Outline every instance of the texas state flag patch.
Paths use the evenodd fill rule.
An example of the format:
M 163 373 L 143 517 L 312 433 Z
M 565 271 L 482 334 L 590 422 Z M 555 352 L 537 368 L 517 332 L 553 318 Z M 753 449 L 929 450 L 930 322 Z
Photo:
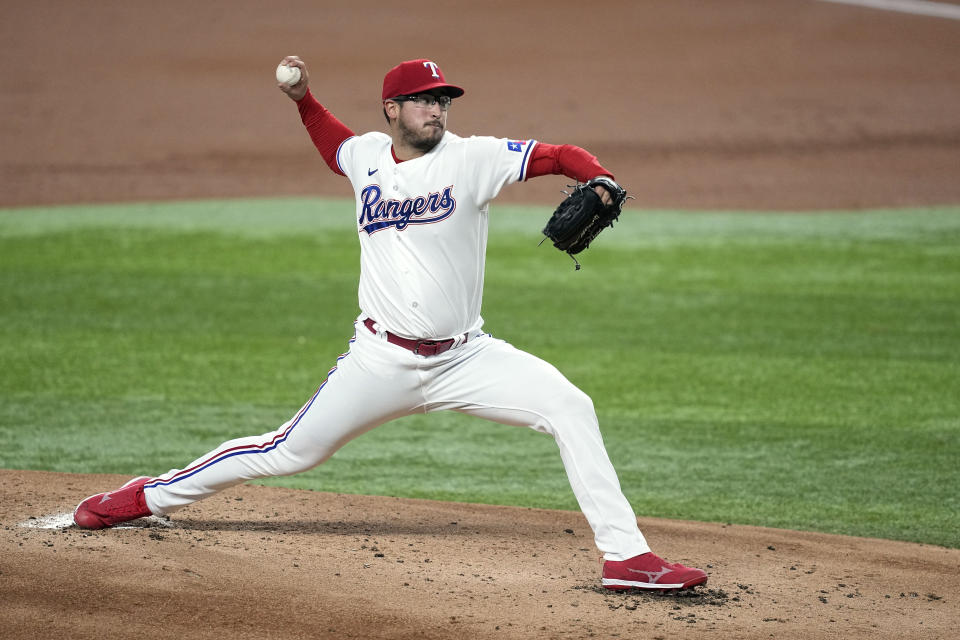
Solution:
M 517 141 L 511 140 L 507 142 L 508 150 L 516 152 L 523 152 L 523 147 L 526 143 L 526 141 Z

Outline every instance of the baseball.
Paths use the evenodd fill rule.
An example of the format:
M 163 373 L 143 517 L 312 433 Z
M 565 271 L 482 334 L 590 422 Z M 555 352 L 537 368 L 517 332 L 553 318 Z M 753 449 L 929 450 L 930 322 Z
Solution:
M 301 80 L 301 73 L 299 68 L 294 66 L 289 66 L 281 64 L 277 67 L 276 74 L 276 78 L 278 82 L 291 86 L 295 85 Z

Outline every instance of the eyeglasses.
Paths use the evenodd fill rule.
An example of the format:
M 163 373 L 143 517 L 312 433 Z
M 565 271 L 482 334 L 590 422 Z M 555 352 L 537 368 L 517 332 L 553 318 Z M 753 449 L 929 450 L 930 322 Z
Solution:
M 390 100 L 397 102 L 409 102 L 420 108 L 432 108 L 439 103 L 441 110 L 446 111 L 450 108 L 452 102 L 452 98 L 446 95 L 436 96 L 429 94 L 420 94 L 416 95 L 407 95 L 395 97 Z

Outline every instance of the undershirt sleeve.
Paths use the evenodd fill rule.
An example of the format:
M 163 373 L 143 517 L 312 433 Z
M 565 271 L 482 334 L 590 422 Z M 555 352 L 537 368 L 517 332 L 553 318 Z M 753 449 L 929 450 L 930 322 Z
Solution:
M 554 145 L 538 142 L 532 152 L 528 166 L 526 179 L 539 176 L 561 174 L 585 183 L 596 176 L 608 176 L 615 179 L 612 173 L 601 165 L 596 157 L 580 147 L 569 145 Z
M 337 152 L 341 144 L 356 134 L 341 122 L 314 97 L 308 87 L 307 93 L 297 104 L 301 119 L 309 134 L 312 141 L 332 171 L 339 175 L 345 175 L 338 165 L 337 158 Z

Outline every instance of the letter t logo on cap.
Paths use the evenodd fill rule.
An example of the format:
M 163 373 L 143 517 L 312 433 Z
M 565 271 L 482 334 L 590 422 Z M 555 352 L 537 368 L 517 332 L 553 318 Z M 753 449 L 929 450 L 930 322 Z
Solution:
M 438 65 L 431 61 L 425 61 L 422 66 L 429 68 L 431 72 L 432 77 L 436 78 L 440 77 L 437 72 Z

